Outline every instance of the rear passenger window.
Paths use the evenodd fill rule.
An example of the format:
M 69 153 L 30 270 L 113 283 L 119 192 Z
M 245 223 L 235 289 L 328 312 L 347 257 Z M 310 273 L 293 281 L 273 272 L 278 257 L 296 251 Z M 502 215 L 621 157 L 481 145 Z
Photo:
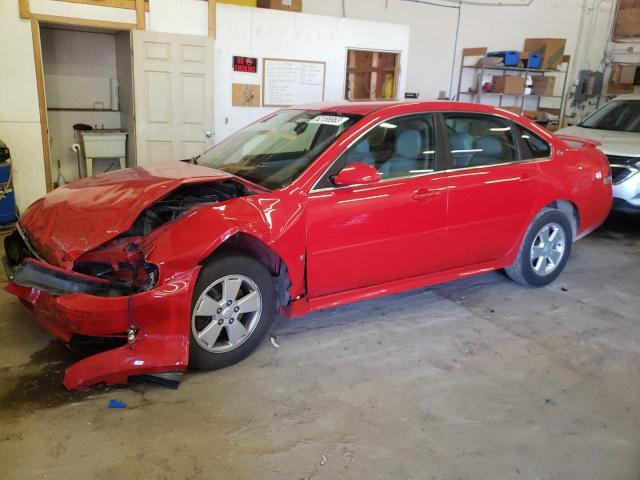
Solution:
M 551 148 L 548 143 L 536 134 L 524 127 L 518 125 L 517 128 L 528 150 L 522 153 L 522 160 L 527 160 L 541 158 L 547 158 L 551 156 Z
M 507 121 L 495 116 L 461 113 L 444 113 L 449 141 L 449 145 L 453 160 L 453 168 L 464 168 L 487 165 L 492 165 L 517 161 L 517 151 L 512 132 L 511 124 Z

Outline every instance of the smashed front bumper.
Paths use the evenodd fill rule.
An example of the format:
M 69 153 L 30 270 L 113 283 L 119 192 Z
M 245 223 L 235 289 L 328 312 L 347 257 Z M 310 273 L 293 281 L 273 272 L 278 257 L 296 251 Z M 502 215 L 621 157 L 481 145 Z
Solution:
M 174 275 L 167 281 L 147 291 L 128 295 L 118 291 L 117 285 L 84 275 L 60 269 L 35 259 L 26 259 L 20 266 L 12 266 L 3 258 L 9 281 L 6 291 L 17 296 L 36 321 L 46 330 L 68 344 L 77 336 L 122 339 L 124 345 L 86 358 L 71 366 L 65 372 L 64 385 L 67 389 L 79 391 L 100 383 L 113 384 L 125 384 L 130 376 L 184 371 L 188 363 L 189 339 L 189 321 L 192 293 L 200 267 Z

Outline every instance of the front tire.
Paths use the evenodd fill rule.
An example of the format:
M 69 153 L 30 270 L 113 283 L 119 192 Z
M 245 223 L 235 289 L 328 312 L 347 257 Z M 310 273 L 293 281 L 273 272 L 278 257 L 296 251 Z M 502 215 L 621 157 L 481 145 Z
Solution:
M 533 287 L 540 287 L 548 285 L 558 277 L 564 268 L 570 255 L 573 241 L 573 236 L 571 224 L 563 212 L 553 209 L 545 209 L 535 218 L 529 227 L 514 263 L 505 269 L 506 274 L 514 281 L 523 285 Z
M 211 370 L 223 368 L 239 362 L 256 349 L 268 332 L 274 318 L 276 297 L 274 279 L 268 270 L 254 258 L 235 251 L 228 251 L 214 257 L 205 264 L 198 278 L 192 300 L 190 328 L 190 342 L 189 365 L 194 368 Z

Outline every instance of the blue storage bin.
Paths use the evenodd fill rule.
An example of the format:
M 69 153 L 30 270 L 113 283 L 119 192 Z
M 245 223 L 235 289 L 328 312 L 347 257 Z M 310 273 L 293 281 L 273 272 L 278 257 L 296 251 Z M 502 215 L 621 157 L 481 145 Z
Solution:
M 498 57 L 503 58 L 504 66 L 518 66 L 519 62 L 519 51 L 497 51 L 495 52 L 489 52 L 487 55 L 490 57 Z
M 14 222 L 17 218 L 16 216 L 15 199 L 13 190 L 11 188 L 0 200 L 0 224 L 5 224 Z
M 5 195 L 0 198 L 0 224 L 5 224 L 13 222 L 17 219 L 16 214 L 14 191 L 10 187 Z M 0 195 L 2 191 L 4 191 L 10 178 L 10 167 L 9 163 L 0 163 Z
M 10 171 L 10 164 L 5 162 L 1 162 L 0 165 L 0 184 L 3 184 L 8 182 L 9 181 Z
M 542 62 L 542 55 L 538 53 L 533 53 L 533 52 L 529 54 L 528 64 L 528 68 L 533 69 L 537 69 L 541 68 Z

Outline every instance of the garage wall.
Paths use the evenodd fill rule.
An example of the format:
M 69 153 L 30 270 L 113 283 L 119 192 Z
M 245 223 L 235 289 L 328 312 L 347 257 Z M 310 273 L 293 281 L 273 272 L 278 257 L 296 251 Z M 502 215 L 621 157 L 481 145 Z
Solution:
M 404 78 L 408 48 L 409 31 L 405 26 L 389 25 L 384 28 L 385 35 L 380 35 L 380 26 L 352 19 L 347 20 L 243 8 L 227 5 L 218 5 L 218 42 L 216 46 L 216 71 L 215 84 L 222 86 L 215 89 L 216 117 L 216 140 L 220 140 L 249 122 L 264 115 L 269 109 L 245 109 L 231 106 L 231 82 L 261 83 L 261 72 L 252 78 L 231 73 L 231 55 L 244 55 L 323 60 L 327 62 L 327 81 L 326 100 L 337 100 L 342 98 L 344 64 L 346 57 L 346 47 L 390 49 L 404 52 L 400 90 L 405 91 Z M 0 138 L 8 144 L 14 158 L 14 183 L 18 207 L 21 211 L 46 192 L 30 21 L 19 19 L 17 0 L 2 0 L 0 4 L 0 30 L 3 36 L 3 47 L 0 51 L 0 61 L 4 70 L 13 74 L 0 76 Z M 207 35 L 207 3 L 201 0 L 150 0 L 150 11 L 146 17 L 149 30 L 156 31 L 202 35 Z M 135 23 L 135 12 L 131 10 L 46 0 L 30 0 L 32 13 L 130 23 Z M 66 130 L 57 131 L 53 126 L 54 148 L 57 139 L 66 144 Z M 70 163 L 69 170 L 64 170 L 66 178 L 74 179 Z M 54 160 L 67 152 L 52 152 Z M 52 113 L 52 117 L 64 115 Z M 105 126 L 112 124 L 105 120 Z
M 411 33 L 407 90 L 419 92 L 422 100 L 435 99 L 439 90 L 456 92 L 461 52 L 463 48 L 485 46 L 491 50 L 522 49 L 526 37 L 556 37 L 567 38 L 567 53 L 574 55 L 573 79 L 578 70 L 588 65 L 596 69 L 601 63 L 607 41 L 608 23 L 615 0 L 513 0 L 498 2 L 491 0 L 474 0 L 474 4 L 450 0 L 345 0 L 345 11 L 342 10 L 342 0 L 303 0 L 304 12 L 341 16 L 371 20 L 393 21 L 409 25 Z M 582 30 L 583 48 L 576 52 Z M 497 3 L 506 4 L 518 4 L 521 6 L 496 6 Z M 489 6 L 477 3 L 494 4 Z
M 32 12 L 50 15 L 89 19 L 97 19 L 116 22 L 132 23 L 136 24 L 136 15 L 134 10 L 128 9 L 89 5 L 53 0 L 30 0 L 30 7 Z M 149 14 L 147 12 L 147 19 Z
M 574 59 L 574 72 L 588 65 L 596 69 L 601 62 L 613 0 L 523 0 L 519 3 L 532 5 L 517 7 L 467 5 L 464 1 L 432 0 L 427 4 L 420 0 L 345 0 L 347 20 L 309 20 L 317 17 L 289 14 L 279 30 L 270 33 L 276 37 L 271 46 L 280 52 L 305 58 L 311 53 L 306 47 L 318 48 L 322 56 L 335 63 L 328 68 L 332 77 L 343 74 L 340 57 L 330 56 L 330 51 L 350 46 L 387 48 L 403 34 L 377 33 L 366 38 L 365 45 L 357 45 L 348 32 L 358 32 L 357 19 L 405 24 L 410 27 L 408 45 L 400 47 L 404 52 L 403 81 L 400 91 L 416 91 L 423 100 L 436 97 L 439 90 L 456 89 L 458 55 L 463 47 L 485 45 L 490 48 L 519 48 L 526 36 L 568 36 L 568 51 L 577 55 Z M 0 76 L 0 139 L 8 143 L 14 157 L 14 178 L 18 205 L 22 210 L 45 192 L 42 150 L 30 26 L 30 21 L 18 19 L 17 0 L 2 0 L 0 4 L 0 28 L 3 38 L 0 60 L 4 70 L 13 74 Z M 206 35 L 206 2 L 199 0 L 150 0 L 150 11 L 147 15 L 147 28 L 157 31 Z M 233 6 L 219 5 L 218 28 L 233 39 L 226 43 L 221 37 L 216 47 L 217 60 L 230 66 L 230 54 L 263 55 L 262 43 L 267 37 L 254 22 L 271 12 L 251 12 L 250 25 L 233 23 L 246 13 L 232 13 Z M 30 0 L 32 12 L 44 14 L 135 23 L 135 11 L 47 0 Z M 218 139 L 263 113 L 262 109 L 239 111 L 230 108 L 229 78 L 223 78 L 221 91 L 216 90 L 217 131 Z M 304 0 L 304 13 L 342 16 L 342 0 Z M 310 32 L 325 39 L 333 35 L 336 39 L 330 48 L 324 41 L 316 42 Z M 232 80 L 253 83 L 248 78 L 232 74 L 225 68 L 223 75 L 233 75 Z M 327 94 L 327 99 L 342 98 L 337 88 Z M 631 55 L 620 45 L 616 51 L 620 58 Z M 575 51 L 581 37 L 588 39 L 580 51 Z M 292 28 L 295 34 L 292 38 L 281 28 Z M 221 115 L 226 104 L 229 115 Z
M 208 5 L 206 1 L 198 0 L 149 0 L 150 21 L 149 19 L 148 29 L 152 31 L 170 33 L 200 35 L 208 35 Z M 216 22 L 220 26 L 220 19 Z
M 323 61 L 326 63 L 325 101 L 340 101 L 344 99 L 346 60 L 347 48 L 356 48 L 401 51 L 401 73 L 398 90 L 404 93 L 409 45 L 409 30 L 405 25 L 385 24 L 349 19 L 248 8 L 228 5 L 218 5 L 218 29 L 216 42 L 214 75 L 215 81 L 215 140 L 219 141 L 237 130 L 277 109 L 261 107 L 257 108 L 231 107 L 231 83 L 261 84 L 262 74 L 262 57 Z M 260 58 L 257 74 L 235 73 L 231 68 L 233 54 Z
M 3 73 L 0 77 L 0 140 L 6 143 L 11 152 L 13 179 L 18 207 L 22 210 L 46 191 L 46 185 L 43 164 L 41 131 L 32 44 L 31 21 L 19 19 L 18 1 L 0 1 L 0 30 L 2 38 L 2 48 L 0 48 L 0 63 Z
M 437 98 L 439 90 L 444 90 L 448 92 L 449 88 L 455 44 L 455 37 L 458 18 L 458 10 L 453 3 L 440 7 L 414 2 L 402 2 L 398 0 L 345 0 L 345 17 L 374 21 L 391 22 L 408 25 L 410 29 L 410 50 L 408 58 L 406 91 L 420 93 L 420 100 Z M 303 12 L 342 17 L 342 0 L 303 0 Z
M 398 90 L 404 93 L 407 68 L 410 32 L 408 26 L 379 21 L 375 23 L 361 20 L 285 12 L 275 10 L 259 9 L 223 4 L 217 4 L 217 33 L 215 45 L 214 72 L 214 107 L 215 111 L 214 140 L 219 141 L 250 123 L 277 109 L 261 107 L 257 108 L 233 107 L 231 100 L 231 83 L 261 84 L 262 74 L 261 60 L 265 57 L 322 61 L 326 62 L 325 100 L 341 101 L 344 97 L 346 58 L 346 48 L 359 48 L 401 51 L 401 76 Z M 207 35 L 207 15 L 206 2 L 199 0 L 150 0 L 150 30 L 161 32 Z M 237 73 L 231 69 L 233 55 L 258 57 L 260 61 L 257 74 Z
M 0 140 L 4 141 L 10 149 L 12 157 L 12 171 L 17 207 L 22 211 L 46 192 L 41 131 L 30 20 L 20 19 L 17 0 L 1 0 L 0 5 L 0 33 L 2 40 L 0 51 L 0 64 L 5 72 L 12 73 L 0 75 Z M 30 0 L 31 12 L 42 14 L 135 23 L 135 12 L 131 10 L 78 4 L 49 0 Z

